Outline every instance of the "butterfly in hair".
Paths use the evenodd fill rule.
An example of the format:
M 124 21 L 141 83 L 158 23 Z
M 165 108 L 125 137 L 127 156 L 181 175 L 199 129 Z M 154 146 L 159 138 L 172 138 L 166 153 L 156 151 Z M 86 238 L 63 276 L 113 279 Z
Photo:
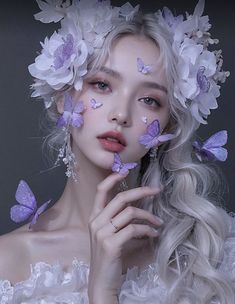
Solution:
M 17 190 L 15 196 L 17 203 L 17 204 L 12 207 L 11 206 L 10 215 L 11 218 L 14 222 L 19 223 L 28 219 L 31 221 L 30 222 L 29 228 L 30 230 L 32 225 L 36 224 L 37 221 L 39 217 L 46 209 L 51 200 L 48 201 L 43 204 L 38 208 L 37 206 L 37 202 L 33 193 L 27 183 L 23 180 L 21 180 L 18 185 Z
M 199 160 L 201 161 L 205 160 L 206 161 L 225 161 L 227 158 L 228 153 L 226 148 L 221 147 L 227 143 L 227 138 L 228 138 L 226 130 L 222 130 L 214 134 L 210 137 L 203 143 L 199 141 L 194 141 L 193 146 L 196 155 Z

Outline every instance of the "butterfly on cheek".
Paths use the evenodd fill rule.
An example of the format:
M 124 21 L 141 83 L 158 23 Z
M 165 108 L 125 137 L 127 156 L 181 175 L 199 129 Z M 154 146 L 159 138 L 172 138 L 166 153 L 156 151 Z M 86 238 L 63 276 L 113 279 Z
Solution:
M 96 109 L 102 106 L 104 104 L 102 103 L 97 101 L 93 98 L 90 100 L 90 104 L 92 109 Z
M 37 206 L 37 202 L 34 195 L 31 190 L 27 183 L 23 180 L 22 179 L 19 183 L 15 196 L 17 203 L 17 204 L 12 207 L 11 206 L 10 215 L 11 219 L 15 222 L 18 223 L 22 222 L 28 219 L 31 221 L 29 227 L 30 230 L 32 225 L 36 224 L 37 221 L 40 215 L 44 212 L 51 200 L 48 201 L 43 204 L 38 208 Z
M 57 121 L 57 127 L 66 127 L 70 125 L 74 126 L 72 127 L 80 128 L 83 124 L 84 122 L 82 114 L 85 109 L 84 105 L 82 101 L 78 101 L 75 105 L 72 104 L 74 104 L 73 100 L 71 96 L 68 92 L 65 92 L 64 97 L 64 111 Z
M 167 141 L 168 141 L 174 138 L 174 135 L 169 133 L 170 134 L 165 134 L 161 135 L 160 129 L 160 125 L 158 120 L 154 120 L 154 121 L 150 123 L 147 127 L 145 134 L 140 136 L 139 139 L 139 143 L 145 146 L 146 149 L 151 149 L 149 148 L 155 147 L 160 143 Z

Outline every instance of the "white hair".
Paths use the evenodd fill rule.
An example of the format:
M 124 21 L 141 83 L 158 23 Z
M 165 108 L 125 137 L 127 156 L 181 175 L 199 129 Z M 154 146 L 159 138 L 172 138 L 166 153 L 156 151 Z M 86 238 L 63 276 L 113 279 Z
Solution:
M 188 303 L 209 303 L 215 298 L 219 300 L 221 304 L 230 304 L 235 302 L 232 283 L 219 272 L 218 267 L 223 256 L 223 245 L 227 234 L 226 213 L 219 206 L 214 194 L 220 185 L 220 179 L 213 167 L 200 163 L 192 155 L 192 142 L 195 138 L 195 132 L 200 125 L 192 116 L 189 110 L 183 107 L 173 95 L 174 80 L 178 76 L 175 69 L 177 57 L 175 58 L 172 50 L 170 37 L 167 31 L 158 24 L 157 17 L 153 14 L 138 14 L 133 20 L 119 25 L 108 34 L 101 49 L 97 49 L 89 59 L 90 72 L 103 64 L 109 54 L 114 41 L 125 35 L 143 35 L 148 37 L 156 43 L 160 50 L 160 59 L 163 63 L 167 78 L 168 96 L 171 116 L 168 128 L 177 135 L 174 139 L 160 147 L 158 153 L 158 159 L 157 163 L 151 163 L 147 153 L 141 160 L 141 168 L 135 177 L 137 185 L 148 185 L 155 186 L 161 183 L 164 188 L 161 195 L 152 199 L 150 210 L 164 220 L 164 224 L 160 238 L 156 241 L 151 241 L 155 249 L 156 264 L 159 276 L 165 283 L 169 291 L 166 304 L 180 303 L 183 299 Z M 54 128 L 48 138 L 50 147 L 59 147 L 63 141 L 63 131 Z M 58 118 L 55 102 L 49 111 L 49 118 L 55 123 Z M 144 199 L 138 206 L 145 209 L 148 205 Z

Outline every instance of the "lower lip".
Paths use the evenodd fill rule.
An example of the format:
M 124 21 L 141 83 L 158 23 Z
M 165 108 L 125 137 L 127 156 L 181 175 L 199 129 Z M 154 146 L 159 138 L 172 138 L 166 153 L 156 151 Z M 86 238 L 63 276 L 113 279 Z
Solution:
M 124 150 L 125 146 L 119 143 L 115 142 L 102 138 L 98 138 L 99 141 L 104 149 L 112 152 L 122 152 L 120 151 Z

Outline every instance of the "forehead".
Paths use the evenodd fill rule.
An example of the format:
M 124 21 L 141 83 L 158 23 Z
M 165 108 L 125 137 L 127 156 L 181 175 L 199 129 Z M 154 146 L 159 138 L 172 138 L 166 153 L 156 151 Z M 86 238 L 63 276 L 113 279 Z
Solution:
M 125 35 L 120 37 L 115 40 L 111 48 L 112 52 L 119 51 L 132 50 L 133 54 L 138 52 L 140 54 L 147 56 L 152 56 L 154 60 L 159 58 L 160 53 L 158 45 L 151 39 L 149 37 L 142 35 L 137 35 L 127 34 Z
M 125 73 L 137 74 L 145 80 L 158 80 L 162 84 L 166 84 L 165 73 L 162 60 L 160 60 L 160 50 L 157 44 L 151 39 L 145 36 L 141 35 L 125 35 L 114 42 L 111 48 L 110 53 L 104 65 L 120 72 Z M 145 64 L 151 66 L 151 73 L 144 75 L 140 73 L 137 73 L 137 58 L 141 58 Z

